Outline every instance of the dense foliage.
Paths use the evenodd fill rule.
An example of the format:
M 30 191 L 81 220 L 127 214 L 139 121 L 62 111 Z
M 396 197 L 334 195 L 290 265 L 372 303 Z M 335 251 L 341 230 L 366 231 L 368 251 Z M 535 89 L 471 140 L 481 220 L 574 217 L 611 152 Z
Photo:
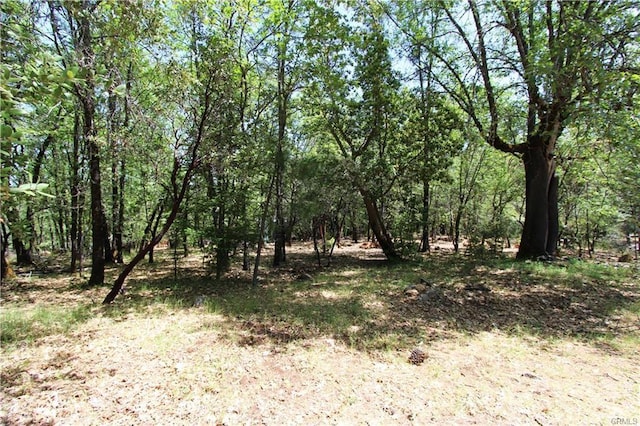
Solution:
M 218 278 L 226 272 L 233 256 L 242 257 L 243 268 L 258 267 L 263 241 L 275 241 L 275 264 L 286 262 L 286 240 L 297 239 L 375 238 L 390 259 L 429 250 L 429 242 L 438 235 L 450 237 L 457 251 L 465 238 L 471 247 L 499 249 L 522 239 L 522 257 L 552 256 L 561 245 L 591 255 L 599 242 L 615 242 L 620 253 L 632 249 L 640 224 L 639 9 L 635 1 L 595 2 L 385 1 L 226 0 L 33 2 L 5 0 L 1 6 L 1 172 L 3 277 L 9 272 L 5 254 L 11 246 L 19 263 L 30 264 L 54 250 L 71 253 L 70 270 L 82 267 L 84 257 L 91 253 L 91 284 L 102 284 L 104 262 L 124 262 L 123 253 L 133 250 L 153 261 L 153 247 L 164 238 L 185 252 L 195 245 L 209 252 Z

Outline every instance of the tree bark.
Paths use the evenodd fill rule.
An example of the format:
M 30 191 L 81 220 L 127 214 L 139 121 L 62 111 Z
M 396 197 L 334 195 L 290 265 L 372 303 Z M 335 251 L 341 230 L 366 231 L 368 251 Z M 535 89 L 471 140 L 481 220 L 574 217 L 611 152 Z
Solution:
M 86 73 L 83 87 L 77 86 L 76 90 L 82 107 L 83 121 L 83 137 L 88 150 L 91 205 L 92 233 L 92 259 L 91 274 L 87 286 L 101 285 L 104 281 L 104 271 L 105 263 L 104 242 L 105 238 L 104 227 L 104 213 L 102 204 L 100 160 L 100 151 L 97 141 L 97 130 L 95 124 L 95 97 L 94 93 L 95 85 L 94 78 L 95 56 L 92 46 L 90 16 L 96 6 L 86 1 L 81 3 L 81 7 L 78 14 L 79 33 L 76 48 L 79 55 L 79 64 Z
M 260 220 L 260 225 L 256 255 L 254 263 L 254 267 L 252 277 L 252 284 L 254 287 L 257 286 L 258 280 L 258 275 L 261 257 L 262 250 L 264 243 L 264 236 L 266 224 L 267 217 L 275 180 L 275 175 L 271 179 L 268 190 L 266 199 L 264 203 L 262 214 Z
M 3 280 L 13 275 L 11 268 L 7 260 L 6 254 L 8 243 L 9 233 L 4 221 L 0 217 L 0 279 Z
M 429 218 L 430 196 L 430 184 L 428 179 L 423 179 L 423 188 L 422 211 L 422 230 L 421 241 L 419 249 L 420 252 L 427 252 L 430 250 L 429 237 Z
M 73 273 L 77 271 L 82 262 L 82 240 L 83 236 L 82 227 L 82 223 L 84 199 L 84 192 L 81 183 L 80 171 L 81 167 L 81 162 L 83 162 L 80 146 L 80 118 L 76 112 L 74 122 L 73 155 L 69 159 L 71 170 L 71 224 L 70 228 L 71 250 L 71 257 L 70 272 Z
M 284 147 L 287 116 L 287 108 L 288 96 L 286 92 L 285 69 L 285 47 L 280 48 L 278 63 L 278 131 L 277 144 L 275 158 L 275 185 L 276 195 L 275 199 L 276 219 L 274 240 L 274 253 L 273 266 L 278 266 L 286 261 L 286 251 L 285 247 L 286 237 L 286 225 L 283 212 L 284 194 L 284 170 L 285 166 Z
M 364 201 L 369 220 L 370 227 L 385 255 L 390 260 L 396 260 L 400 258 L 395 249 L 394 243 L 392 238 L 388 232 L 385 225 L 375 199 L 369 191 L 365 189 L 361 189 L 360 191 Z
M 555 253 L 556 242 L 558 234 L 557 178 L 555 174 L 555 162 L 552 156 L 547 154 L 543 144 L 534 140 L 523 156 L 525 172 L 526 191 L 525 196 L 525 218 L 519 250 L 517 255 L 519 259 L 552 257 Z

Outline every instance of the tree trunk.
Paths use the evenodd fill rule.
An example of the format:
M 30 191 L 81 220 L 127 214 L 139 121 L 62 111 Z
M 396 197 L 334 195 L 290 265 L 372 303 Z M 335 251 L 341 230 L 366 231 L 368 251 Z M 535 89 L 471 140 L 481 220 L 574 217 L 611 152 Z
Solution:
M 114 233 L 113 238 L 114 262 L 122 264 L 123 262 L 123 239 L 124 217 L 124 198 L 125 176 L 125 161 L 123 157 L 120 161 L 120 166 L 118 184 L 117 205 L 117 215 L 114 215 Z
M 422 217 L 422 230 L 421 241 L 419 251 L 422 252 L 427 252 L 430 250 L 429 239 L 429 215 L 430 187 L 430 183 L 428 179 L 424 179 L 423 184 Z
M 272 177 L 267 194 L 267 196 L 263 207 L 263 211 L 260 220 L 260 225 L 256 255 L 254 263 L 254 267 L 252 277 L 252 285 L 257 287 L 258 279 L 258 275 L 262 249 L 264 242 L 264 236 L 268 211 L 271 198 L 275 181 L 275 177 Z
M 21 246 L 19 251 L 16 247 L 17 259 L 17 264 L 22 265 L 29 265 L 33 264 L 33 251 L 36 246 L 36 237 L 37 233 L 34 224 L 35 219 L 33 207 L 31 202 L 27 203 L 26 218 L 26 237 L 27 241 L 20 241 L 19 243 Z M 47 149 L 53 140 L 53 136 L 50 134 L 45 139 L 36 156 L 31 178 L 33 183 L 37 183 L 39 182 L 42 165 L 44 161 Z
M 357 214 L 355 209 L 350 209 L 351 228 L 352 228 L 351 232 L 352 242 L 354 243 L 358 243 L 358 239 L 359 237 L 358 233 Z
M 558 180 L 555 174 L 555 162 L 552 156 L 546 153 L 542 144 L 532 143 L 523 156 L 526 186 L 525 199 L 525 218 L 519 250 L 517 255 L 519 259 L 552 257 L 555 253 L 559 227 L 558 222 L 558 215 L 557 194 Z
M 275 201 L 276 219 L 274 240 L 274 253 L 273 266 L 278 266 L 286 261 L 285 243 L 286 241 L 286 225 L 283 212 L 284 194 L 284 170 L 285 166 L 284 149 L 285 135 L 287 115 L 287 95 L 285 91 L 285 52 L 281 51 L 287 48 L 281 47 L 278 60 L 278 134 L 275 158 L 275 183 L 276 197 Z
M 453 233 L 452 237 L 454 249 L 454 253 L 458 253 L 459 251 L 460 229 L 460 225 L 464 207 L 461 205 L 457 211 L 455 217 L 453 228 Z
M 4 280 L 13 276 L 13 272 L 7 260 L 6 254 L 8 243 L 9 233 L 4 221 L 0 217 L 0 280 Z
M 111 242 L 110 235 L 108 227 L 108 223 L 104 209 L 101 209 L 103 214 L 102 217 L 102 230 L 104 249 L 104 260 L 105 264 L 110 264 L 114 263 L 113 251 L 111 247 Z
M 22 239 L 14 235 L 13 234 L 12 241 L 14 250 L 16 254 L 16 264 L 25 266 L 33 264 L 31 253 L 27 248 Z
M 395 249 L 393 241 L 385 226 L 380 212 L 377 206 L 376 201 L 372 194 L 367 190 L 361 190 L 360 191 L 364 201 L 369 220 L 370 227 L 388 260 L 396 260 L 400 258 Z
M 117 164 L 114 150 L 114 162 L 112 166 L 113 176 L 113 207 L 114 211 L 113 218 L 113 238 L 114 262 L 123 264 L 123 240 L 124 218 L 124 199 L 126 168 L 126 162 L 125 157 L 122 151 L 126 141 L 120 138 L 119 155 L 119 159 Z M 129 99 L 131 88 L 133 62 L 130 61 L 127 68 L 126 85 L 126 94 L 124 98 L 124 116 L 122 128 L 126 130 L 129 126 Z M 116 174 L 118 178 L 116 183 Z
M 151 240 L 154 240 L 157 234 L 157 228 L 158 230 L 160 220 L 164 211 L 164 205 L 165 201 L 163 198 L 157 205 L 152 214 L 152 216 L 145 231 L 145 236 L 150 233 L 151 237 Z M 155 243 L 148 251 L 149 255 L 148 260 L 149 263 L 154 263 L 154 251 Z M 140 250 L 142 250 L 145 245 L 144 240 Z
M 92 11 L 91 4 L 83 3 L 78 15 L 79 35 L 76 48 L 79 54 L 79 63 L 85 72 L 84 87 L 76 87 L 82 107 L 83 119 L 83 134 L 84 142 L 88 148 L 92 228 L 92 259 L 91 274 L 87 286 L 101 285 L 104 281 L 105 255 L 104 250 L 104 213 L 102 204 L 100 162 L 100 150 L 97 140 L 97 132 L 95 124 L 95 97 L 94 93 L 95 83 L 93 78 L 95 62 L 95 57 L 92 47 L 92 41 L 90 19 Z
M 227 225 L 225 197 L 221 197 L 218 207 L 214 213 L 215 222 L 216 222 L 218 236 L 217 240 L 216 255 L 216 280 L 220 280 L 223 274 L 228 271 L 230 267 L 229 246 L 228 236 L 229 232 Z M 227 188 L 223 188 L 222 191 L 227 191 Z M 224 177 L 220 180 L 224 182 Z
M 71 224 L 70 228 L 71 250 L 71 257 L 70 272 L 73 273 L 77 271 L 82 262 L 82 240 L 83 236 L 82 223 L 84 200 L 84 192 L 81 186 L 81 180 L 80 173 L 82 158 L 81 159 L 79 117 L 76 112 L 74 123 L 73 156 L 69 160 L 71 168 Z
M 96 134 L 93 119 L 93 112 L 94 110 L 93 99 L 85 101 L 85 124 L 84 135 L 89 144 L 89 163 L 90 183 L 91 207 L 92 229 L 92 260 L 91 275 L 88 282 L 88 286 L 101 285 L 104 281 L 105 255 L 104 251 L 105 245 L 105 237 L 104 212 L 102 206 L 100 162 L 99 148 L 95 140 Z
M 105 247 L 105 263 L 122 263 L 122 232 L 120 220 L 122 216 L 120 210 L 122 204 L 120 199 L 123 195 L 120 191 L 120 176 L 123 171 L 119 169 L 119 165 L 123 163 L 118 159 L 122 155 L 115 132 L 116 128 L 115 120 L 116 108 L 116 100 L 115 95 L 111 93 L 108 100 L 108 113 L 107 117 L 108 121 L 107 125 L 109 145 L 111 152 L 111 220 L 113 233 L 112 240 L 107 239 Z

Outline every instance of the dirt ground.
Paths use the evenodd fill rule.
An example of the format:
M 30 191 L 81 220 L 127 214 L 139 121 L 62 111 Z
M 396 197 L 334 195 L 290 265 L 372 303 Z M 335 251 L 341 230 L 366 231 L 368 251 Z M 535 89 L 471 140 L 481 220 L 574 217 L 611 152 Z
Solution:
M 145 309 L 127 310 L 123 300 L 117 315 L 98 305 L 106 289 L 81 290 L 75 285 L 78 279 L 58 274 L 55 278 L 21 278 L 30 291 L 12 293 L 12 288 L 3 288 L 2 304 L 28 308 L 35 303 L 70 307 L 80 301 L 95 300 L 92 317 L 67 333 L 55 334 L 1 349 L 0 420 L 8 425 L 418 425 L 447 422 L 463 424 L 640 424 L 640 348 L 620 349 L 607 344 L 596 344 L 573 338 L 508 333 L 500 324 L 471 332 L 458 329 L 441 330 L 436 323 L 420 323 L 421 328 L 432 326 L 439 338 L 384 350 L 362 350 L 329 333 L 303 333 L 296 339 L 256 339 L 271 332 L 270 324 L 259 325 L 199 306 L 170 309 L 149 304 Z M 415 366 L 407 361 L 411 351 L 419 347 L 426 355 L 425 361 Z M 151 269 L 136 270 L 137 279 L 154 275 Z M 401 292 L 394 296 L 397 303 L 412 304 Z M 368 250 L 360 256 L 378 259 L 377 250 Z M 394 325 L 401 329 L 404 323 L 394 318 Z M 374 302 L 383 305 L 389 302 L 385 299 Z

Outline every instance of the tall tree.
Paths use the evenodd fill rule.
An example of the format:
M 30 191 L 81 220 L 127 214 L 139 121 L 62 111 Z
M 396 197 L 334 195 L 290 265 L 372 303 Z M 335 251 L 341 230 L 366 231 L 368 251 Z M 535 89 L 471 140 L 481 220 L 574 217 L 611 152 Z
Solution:
M 202 38 L 188 33 L 186 39 L 190 42 L 182 44 L 181 64 L 171 61 L 165 66 L 157 67 L 156 71 L 161 69 L 167 74 L 163 82 L 171 97 L 167 101 L 173 105 L 171 128 L 164 137 L 172 137 L 173 157 L 173 165 L 168 183 L 166 187 L 171 202 L 169 212 L 157 234 L 148 242 L 141 247 L 138 252 L 119 274 L 103 303 L 111 303 L 120 292 L 128 275 L 153 247 L 161 241 L 177 218 L 198 167 L 204 161 L 201 149 L 206 142 L 210 142 L 220 135 L 220 123 L 226 123 L 225 117 L 228 111 L 227 100 L 231 95 L 231 55 L 229 46 L 217 33 L 209 34 Z M 184 3 L 184 13 L 176 16 L 176 25 L 192 28 L 199 23 L 198 2 Z M 182 40 L 181 35 L 176 34 L 179 44 Z M 183 84 L 172 84 L 175 78 Z
M 526 192 L 526 211 L 518 258 L 533 258 L 554 255 L 558 231 L 558 213 L 555 150 L 560 135 L 569 123 L 586 110 L 596 105 L 604 92 L 622 87 L 618 82 L 631 72 L 637 74 L 637 34 L 639 26 L 638 10 L 631 1 L 605 2 L 526 1 L 517 4 L 509 1 L 491 2 L 469 0 L 433 5 L 444 10 L 448 24 L 439 34 L 441 48 L 427 47 L 439 64 L 432 74 L 436 82 L 454 98 L 471 119 L 488 144 L 499 150 L 520 156 L 525 170 Z M 503 101 L 513 102 L 511 87 L 516 87 L 523 132 L 519 138 L 511 140 L 505 138 Z
M 369 225 L 387 258 L 394 259 L 398 257 L 391 234 L 387 228 L 381 209 L 383 197 L 393 185 L 397 176 L 387 151 L 394 137 L 395 98 L 399 84 L 392 69 L 389 51 L 389 42 L 385 36 L 381 13 L 376 7 L 363 4 L 353 10 L 354 16 L 349 20 L 337 11 L 319 5 L 313 10 L 307 36 L 313 81 L 309 94 L 315 110 L 323 125 L 325 131 L 330 134 L 339 151 L 351 181 L 362 197 L 369 220 Z

